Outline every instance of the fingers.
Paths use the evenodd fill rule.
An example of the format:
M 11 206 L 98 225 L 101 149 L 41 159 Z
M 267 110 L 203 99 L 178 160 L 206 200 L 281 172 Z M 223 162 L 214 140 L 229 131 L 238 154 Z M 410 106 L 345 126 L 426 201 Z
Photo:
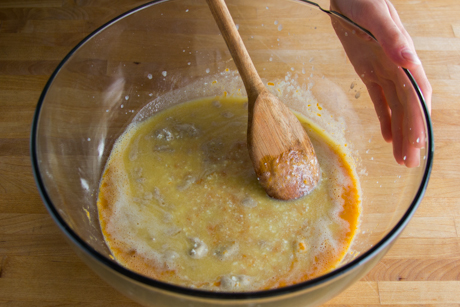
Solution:
M 389 140 L 388 135 L 390 134 L 393 147 L 393 154 L 397 163 L 409 167 L 417 167 L 420 163 L 420 148 L 424 147 L 425 133 L 425 127 L 418 98 L 415 95 L 414 91 L 401 85 L 389 80 L 381 81 L 382 87 L 375 83 L 368 86 L 369 93 L 374 103 L 375 109 L 380 121 L 382 134 L 385 140 Z
M 413 98 L 415 99 L 410 99 L 404 106 L 403 138 L 402 148 L 404 164 L 408 167 L 418 167 L 420 163 L 420 149 L 425 146 L 425 132 L 423 120 L 420 107 L 418 100 L 416 102 L 416 97 Z
M 410 85 L 403 83 L 408 81 L 404 74 L 400 73 L 400 77 L 405 79 L 400 79 L 396 88 L 397 93 L 401 103 L 400 105 L 403 111 L 402 136 L 402 152 L 404 164 L 408 167 L 418 167 L 420 163 L 420 149 L 425 146 L 425 127 L 424 120 L 420 103 L 415 91 Z
M 418 66 L 417 68 L 410 70 L 414 78 L 423 94 L 429 113 L 431 113 L 431 108 L 432 88 L 430 82 L 429 82 L 424 70 L 423 66 Z
M 391 111 L 386 101 L 384 93 L 382 89 L 379 85 L 375 83 L 371 83 L 366 85 L 370 96 L 372 101 L 380 123 L 381 131 L 383 137 L 386 142 L 392 142 L 391 117 Z
M 409 97 L 405 105 L 405 121 L 406 125 L 405 127 L 406 142 L 415 148 L 423 148 L 425 145 L 425 126 L 422 112 L 418 98 L 413 96 Z
M 405 134 L 407 137 L 407 143 L 411 145 L 411 147 L 418 148 L 422 148 L 425 146 L 426 138 L 425 123 L 423 110 L 420 104 L 421 103 L 416 93 L 409 84 L 403 83 L 408 81 L 405 75 L 399 79 L 401 80 L 398 82 L 404 85 L 399 87 L 399 91 L 405 93 L 401 93 L 400 96 L 404 97 L 403 103 L 405 110 L 405 121 L 407 125 L 405 128 Z M 421 66 L 411 72 L 413 76 L 420 88 L 424 97 L 428 112 L 431 112 L 431 99 L 432 91 L 431 86 L 426 76 L 422 66 Z
M 408 167 L 418 167 L 420 164 L 420 148 L 413 145 L 415 144 L 410 140 L 408 138 L 408 134 L 403 134 L 402 147 L 403 156 L 403 160 L 404 164 Z M 404 121 L 404 130 L 408 130 L 408 121 Z
M 391 110 L 391 122 L 390 126 L 392 137 L 393 150 L 393 154 L 395 159 L 398 164 L 404 165 L 403 142 L 404 138 L 403 135 L 404 109 L 402 105 L 398 96 L 396 88 L 393 82 L 387 81 L 383 83 L 382 89 L 384 93 L 387 103 Z

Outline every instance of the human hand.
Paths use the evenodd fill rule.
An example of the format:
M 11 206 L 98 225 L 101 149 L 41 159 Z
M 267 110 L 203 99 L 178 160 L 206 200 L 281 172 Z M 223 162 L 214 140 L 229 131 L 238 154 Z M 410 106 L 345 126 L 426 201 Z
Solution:
M 420 148 L 424 148 L 425 140 L 425 131 L 423 123 L 423 118 L 417 97 L 410 88 L 405 74 L 401 67 L 409 69 L 423 93 L 429 112 L 431 108 L 431 101 L 432 89 L 416 52 L 411 38 L 404 28 L 394 7 L 389 0 L 331 0 L 331 10 L 338 12 L 369 31 L 376 37 L 378 44 L 370 36 L 337 17 L 332 17 L 332 24 L 353 66 L 367 88 L 380 122 L 381 132 L 385 141 L 393 143 L 393 153 L 397 163 L 409 167 L 417 167 L 420 163 Z

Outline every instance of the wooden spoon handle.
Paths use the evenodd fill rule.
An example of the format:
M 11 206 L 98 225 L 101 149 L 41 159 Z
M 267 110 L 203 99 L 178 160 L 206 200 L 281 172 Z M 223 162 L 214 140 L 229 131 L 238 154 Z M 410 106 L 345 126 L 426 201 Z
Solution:
M 240 74 L 246 89 L 248 95 L 249 101 L 254 101 L 261 92 L 265 90 L 265 88 L 250 57 L 239 33 L 227 7 L 224 0 L 207 0 L 207 3 L 216 21 Z

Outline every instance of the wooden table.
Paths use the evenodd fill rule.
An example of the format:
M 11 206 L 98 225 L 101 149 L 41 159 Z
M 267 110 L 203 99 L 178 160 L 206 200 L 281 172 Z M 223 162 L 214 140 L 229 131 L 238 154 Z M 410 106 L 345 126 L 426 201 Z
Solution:
M 48 214 L 39 196 L 32 174 L 29 153 L 29 137 L 33 114 L 40 94 L 48 78 L 60 61 L 77 43 L 98 26 L 125 11 L 145 1 L 69 0 L 0 0 L 0 306 L 139 306 L 114 290 L 91 271 L 73 252 Z M 434 90 L 432 115 L 436 145 L 435 163 L 428 190 L 422 203 L 408 227 L 384 259 L 363 279 L 325 305 L 346 306 L 408 305 L 449 307 L 460 306 L 460 159 L 460 123 L 460 2 L 456 0 L 437 0 L 425 1 L 393 0 L 405 27 L 412 36 Z

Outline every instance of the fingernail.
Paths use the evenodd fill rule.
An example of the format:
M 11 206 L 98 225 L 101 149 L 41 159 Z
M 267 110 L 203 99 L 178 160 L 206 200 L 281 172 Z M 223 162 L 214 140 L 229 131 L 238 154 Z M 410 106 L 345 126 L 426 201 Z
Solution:
M 418 57 L 411 49 L 407 48 L 401 51 L 401 54 L 403 58 L 417 65 L 420 65 L 421 63 L 420 59 Z

